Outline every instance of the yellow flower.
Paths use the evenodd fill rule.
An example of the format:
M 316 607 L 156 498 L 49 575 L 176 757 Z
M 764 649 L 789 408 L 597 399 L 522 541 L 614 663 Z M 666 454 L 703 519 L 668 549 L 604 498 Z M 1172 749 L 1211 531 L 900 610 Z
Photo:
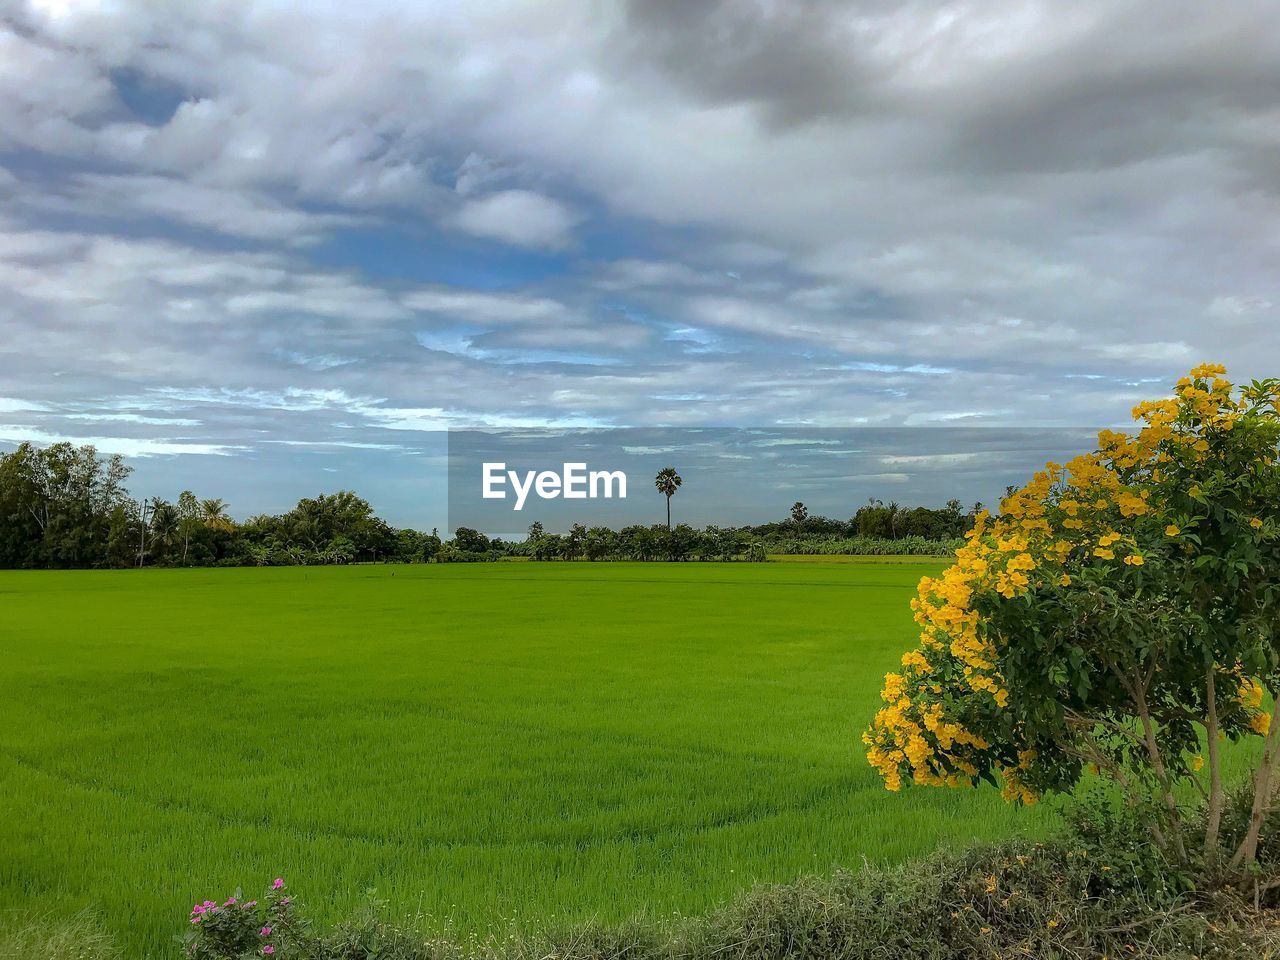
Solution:
M 1175 537 L 1179 535 L 1181 531 L 1177 525 L 1173 524 L 1169 524 L 1165 529 L 1166 536 Z
M 1192 369 L 1189 373 L 1191 377 L 1199 378 L 1216 377 L 1226 373 L 1226 368 L 1224 365 L 1212 363 L 1204 363 Z
M 1143 556 L 1140 554 L 1133 554 L 1125 557 L 1124 562 L 1129 565 L 1135 566 L 1139 566 L 1143 565 L 1145 561 Z
M 1113 560 L 1115 555 L 1113 551 L 1102 547 L 1097 547 L 1093 552 L 1094 556 L 1107 560 Z
M 1250 520 L 1250 526 L 1255 529 L 1261 528 L 1264 522 L 1259 518 L 1255 517 Z
M 1071 585 L 1072 580 L 1070 576 L 1064 573 L 1059 579 L 1059 584 L 1064 587 Z
M 1271 716 L 1264 712 L 1259 712 L 1253 714 L 1250 718 L 1249 726 L 1256 733 L 1263 736 L 1268 735 L 1270 728 Z

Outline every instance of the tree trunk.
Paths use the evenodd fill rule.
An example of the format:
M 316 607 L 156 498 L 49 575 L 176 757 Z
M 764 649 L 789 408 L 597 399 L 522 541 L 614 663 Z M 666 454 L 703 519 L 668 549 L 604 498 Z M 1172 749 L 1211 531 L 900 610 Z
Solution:
M 1182 827 L 1177 802 L 1155 733 L 1154 720 L 1150 713 L 1146 699 L 1145 685 L 1148 681 L 1134 688 L 1135 700 L 1142 728 L 1143 737 L 1153 769 L 1160 784 L 1163 803 L 1169 819 L 1170 832 L 1176 855 L 1182 862 L 1186 862 L 1186 849 L 1182 834 Z
M 1280 717 L 1276 717 L 1280 709 L 1280 699 L 1273 704 L 1273 712 L 1261 762 L 1256 772 L 1253 800 L 1248 828 L 1242 843 L 1233 856 L 1229 866 L 1232 871 L 1247 872 L 1256 859 L 1257 848 L 1262 826 L 1270 806 L 1274 790 L 1274 775 L 1277 762 L 1280 757 Z
M 669 493 L 666 497 L 667 517 L 667 529 L 670 533 L 671 525 L 670 506 L 671 496 Z
M 1207 822 L 1204 843 L 1204 854 L 1209 866 L 1215 866 L 1218 859 L 1218 845 L 1224 802 L 1224 794 L 1221 779 L 1218 714 L 1216 700 L 1215 665 L 1209 668 L 1206 677 L 1206 728 L 1210 783 L 1207 811 Z

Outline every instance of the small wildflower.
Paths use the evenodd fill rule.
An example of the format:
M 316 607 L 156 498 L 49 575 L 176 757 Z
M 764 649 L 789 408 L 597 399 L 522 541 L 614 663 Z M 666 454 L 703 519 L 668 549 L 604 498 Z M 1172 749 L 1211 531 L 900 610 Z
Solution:
M 1263 522 L 1259 517 L 1255 517 L 1250 520 L 1250 525 L 1253 529 L 1257 529 L 1262 528 Z
M 1175 537 L 1181 533 L 1180 527 L 1175 524 L 1169 524 L 1165 529 L 1166 536 Z
M 268 944 L 262 948 L 262 953 L 265 955 L 270 955 L 274 953 L 274 948 L 272 945 Z
M 264 926 L 260 931 L 260 936 L 264 937 L 269 936 L 272 932 L 272 928 L 269 926 Z
M 285 884 L 282 878 L 277 877 L 274 881 L 272 887 L 273 890 L 278 890 L 284 888 Z

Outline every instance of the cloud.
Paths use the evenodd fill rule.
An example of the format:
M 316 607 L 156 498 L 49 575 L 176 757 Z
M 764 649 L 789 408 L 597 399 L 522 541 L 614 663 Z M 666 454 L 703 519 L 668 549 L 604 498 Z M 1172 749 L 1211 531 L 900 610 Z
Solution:
M 14 3 L 0 16 L 0 369 L 13 416 L 46 436 L 75 436 L 91 416 L 158 444 L 188 442 L 258 455 L 266 439 L 321 444 L 340 430 L 364 433 L 352 443 L 391 445 L 440 425 L 490 422 L 904 424 L 1109 421 L 1197 360 L 1224 360 L 1240 378 L 1274 374 L 1280 350 L 1276 323 L 1280 48 L 1274 5 L 1083 1 L 1064 8 L 1015 1 L 890 3 L 495 2 L 461 13 L 374 0 L 358 9 L 331 0 L 190 5 Z
M 90 445 L 107 454 L 119 454 L 126 457 L 144 458 L 158 456 L 196 455 L 201 456 L 231 456 L 247 448 L 240 446 L 228 446 L 188 441 L 184 439 L 170 439 L 89 436 L 75 434 L 51 433 L 29 425 L 0 424 L 0 440 L 15 444 L 26 441 L 40 445 L 67 442 L 77 445 Z
M 194 183 L 173 177 L 83 174 L 74 178 L 69 198 L 49 201 L 48 205 L 121 218 L 158 217 L 228 235 L 256 240 L 276 240 L 290 245 L 314 243 L 340 228 L 358 226 L 363 220 L 358 216 L 310 212 L 288 206 L 258 191 L 220 188 Z
M 465 202 L 451 221 L 458 229 L 473 235 L 527 248 L 562 249 L 572 243 L 572 231 L 581 218 L 566 205 L 537 193 L 525 190 L 508 190 Z
M 494 323 L 498 324 L 552 322 L 562 320 L 573 313 L 569 308 L 554 299 L 542 296 L 524 296 L 512 294 L 498 294 L 471 290 L 436 287 L 414 291 L 402 297 L 404 305 L 413 310 L 475 324 Z

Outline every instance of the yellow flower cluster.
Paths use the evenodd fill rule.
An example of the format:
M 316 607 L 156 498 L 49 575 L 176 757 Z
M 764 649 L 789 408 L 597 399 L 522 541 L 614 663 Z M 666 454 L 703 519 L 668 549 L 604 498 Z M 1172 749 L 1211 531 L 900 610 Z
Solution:
M 1175 398 L 1137 405 L 1132 415 L 1143 424 L 1134 434 L 1103 430 L 1095 452 L 1076 457 L 1063 465 L 1051 463 L 1002 501 L 998 518 L 980 515 L 952 564 L 939 578 L 923 577 L 911 606 L 921 631 L 919 648 L 902 657 L 902 672 L 887 675 L 882 696 L 886 704 L 863 737 L 870 761 L 892 791 L 908 782 L 965 786 L 977 782 L 978 764 L 1002 774 L 1006 799 L 1030 804 L 1036 795 L 1025 781 L 1035 754 L 1016 750 L 1017 732 L 998 754 L 978 735 L 945 716 L 944 703 L 972 702 L 1003 711 L 1012 696 L 999 669 L 1000 651 L 975 608 L 975 599 L 1012 600 L 1034 590 L 1071 588 L 1083 570 L 1119 562 L 1130 569 L 1145 566 L 1151 550 L 1179 549 L 1178 545 L 1162 546 L 1159 537 L 1180 538 L 1187 519 L 1161 515 L 1152 502 L 1152 490 L 1169 464 L 1206 455 L 1212 430 L 1232 429 L 1249 405 L 1243 394 L 1238 401 L 1222 366 L 1205 364 L 1177 383 Z M 1258 703 L 1247 705 L 1255 731 L 1265 726 L 1270 717 L 1259 709 L 1262 688 L 1257 688 Z M 1020 757 L 1016 765 L 1003 760 L 1012 749 Z

